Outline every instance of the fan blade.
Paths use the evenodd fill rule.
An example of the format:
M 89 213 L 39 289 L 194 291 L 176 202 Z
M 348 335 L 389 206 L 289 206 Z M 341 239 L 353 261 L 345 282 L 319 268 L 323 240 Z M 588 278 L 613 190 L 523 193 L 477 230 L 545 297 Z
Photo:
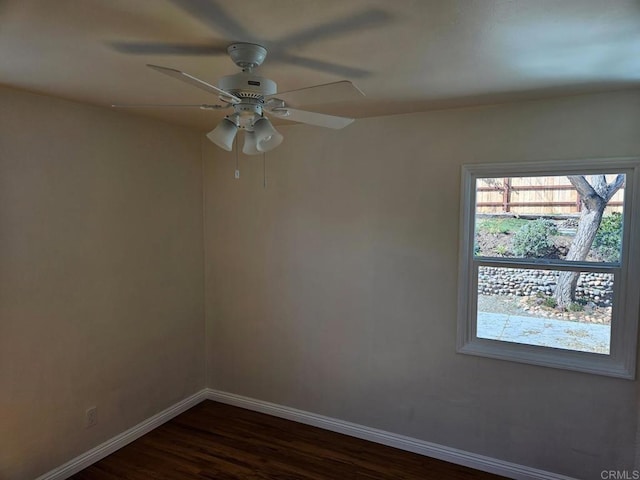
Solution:
M 301 123 L 335 129 L 340 129 L 345 127 L 353 122 L 353 118 L 340 117 L 285 107 L 281 108 L 277 108 L 269 111 L 274 116 Z
M 197 108 L 205 110 L 216 110 L 220 109 L 229 108 L 228 106 L 217 105 L 203 104 L 112 104 L 111 107 L 116 108 L 163 108 L 168 107 L 173 108 L 177 107 L 186 108 Z
M 266 99 L 275 99 L 284 101 L 286 105 L 294 107 L 308 105 L 317 105 L 329 103 L 345 102 L 356 100 L 364 96 L 364 93 L 360 90 L 350 81 L 345 80 L 336 82 L 314 86 L 279 93 L 266 97 Z
M 318 71 L 338 75 L 343 77 L 356 78 L 363 78 L 371 75 L 371 72 L 360 68 L 345 66 L 328 62 L 321 61 L 284 53 L 274 52 L 271 58 L 278 61 L 308 68 Z
M 208 92 L 217 94 L 222 101 L 233 104 L 240 103 L 240 99 L 230 93 L 223 90 L 208 83 L 179 70 L 148 64 L 147 66 L 157 71 L 190 84 Z
M 111 42 L 110 45 L 114 50 L 121 53 L 141 55 L 183 55 L 200 56 L 221 55 L 227 55 L 227 44 L 222 45 L 220 44 L 197 45 L 165 43 L 157 42 Z
M 220 6 L 218 1 L 212 0 L 171 0 L 172 3 L 190 14 L 195 18 L 201 21 L 214 30 L 233 40 L 251 43 L 260 43 L 250 32 L 244 28 Z
M 340 20 L 319 25 L 311 28 L 282 38 L 277 41 L 279 49 L 294 48 L 298 48 L 311 42 L 324 38 L 334 38 L 338 35 L 346 33 L 351 33 L 368 28 L 384 25 L 390 21 L 392 15 L 382 10 L 374 9 L 370 9 Z

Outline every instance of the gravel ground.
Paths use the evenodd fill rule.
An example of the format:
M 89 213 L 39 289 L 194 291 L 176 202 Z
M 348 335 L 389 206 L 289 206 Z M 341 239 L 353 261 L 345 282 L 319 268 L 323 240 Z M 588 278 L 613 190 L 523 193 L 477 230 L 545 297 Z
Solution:
M 511 297 L 496 295 L 478 295 L 478 311 L 512 315 L 526 316 L 533 317 L 535 316 L 520 307 L 519 297 Z
M 478 295 L 478 312 L 484 312 L 538 318 L 553 318 L 584 323 L 589 323 L 610 324 L 611 312 L 610 308 L 602 308 L 596 307 L 595 309 L 573 312 L 563 312 L 550 308 L 536 306 L 526 310 L 524 309 L 526 297 L 509 296 L 501 295 Z

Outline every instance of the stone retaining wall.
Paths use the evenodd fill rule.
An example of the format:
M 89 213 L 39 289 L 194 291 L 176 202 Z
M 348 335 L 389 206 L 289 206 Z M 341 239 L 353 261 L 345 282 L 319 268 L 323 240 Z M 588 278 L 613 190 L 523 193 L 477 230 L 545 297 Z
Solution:
M 484 267 L 479 267 L 478 293 L 486 295 L 531 296 L 538 294 L 552 295 L 555 288 L 559 271 L 553 271 L 522 269 L 508 269 L 496 267 Z M 590 273 L 582 272 L 579 277 L 576 292 L 576 298 L 585 300 L 600 306 L 611 306 L 613 297 L 613 275 L 606 273 Z

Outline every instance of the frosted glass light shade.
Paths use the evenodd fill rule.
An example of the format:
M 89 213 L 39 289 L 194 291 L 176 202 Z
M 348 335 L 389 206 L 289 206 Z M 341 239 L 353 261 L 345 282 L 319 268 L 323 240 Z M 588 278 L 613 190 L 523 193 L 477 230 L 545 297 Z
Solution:
M 283 140 L 283 136 L 275 130 L 270 121 L 267 118 L 263 117 L 258 120 L 253 125 L 256 138 L 256 142 L 257 150 L 261 152 L 267 152 L 278 146 Z
M 218 125 L 217 127 L 206 135 L 208 139 L 224 150 L 231 151 L 233 146 L 233 142 L 237 132 L 238 128 L 235 123 L 225 117 Z
M 244 138 L 243 153 L 247 155 L 256 155 L 262 153 L 257 149 L 256 134 L 250 131 L 244 131 Z

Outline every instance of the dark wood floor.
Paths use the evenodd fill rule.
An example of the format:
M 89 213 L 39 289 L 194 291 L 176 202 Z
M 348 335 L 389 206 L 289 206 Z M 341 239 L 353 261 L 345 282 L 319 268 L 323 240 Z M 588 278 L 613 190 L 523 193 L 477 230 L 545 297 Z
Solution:
M 150 479 L 169 480 L 198 479 L 241 480 L 346 480 L 355 479 L 452 480 L 469 479 L 494 480 L 504 478 L 497 476 L 316 428 L 270 416 L 210 401 L 205 401 L 123 448 L 72 477 L 76 480 Z

